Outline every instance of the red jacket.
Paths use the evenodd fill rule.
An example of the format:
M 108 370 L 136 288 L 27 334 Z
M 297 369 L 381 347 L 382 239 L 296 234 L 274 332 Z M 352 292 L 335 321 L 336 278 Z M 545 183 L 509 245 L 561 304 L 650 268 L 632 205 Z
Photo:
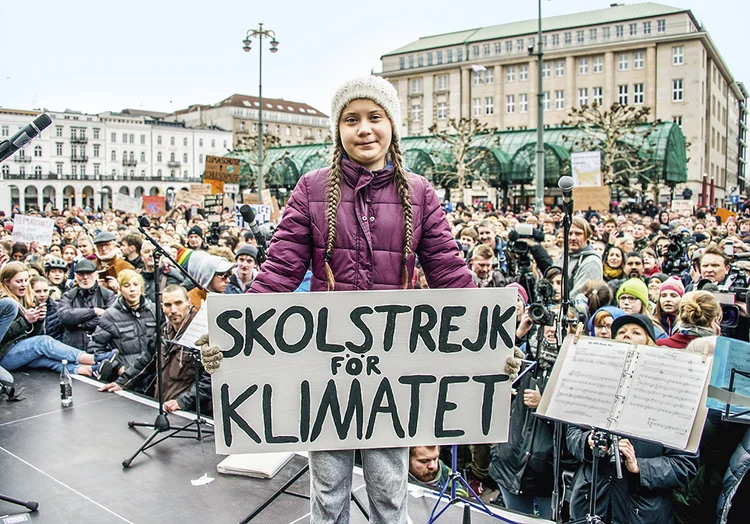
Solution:
M 655 341 L 657 346 L 664 346 L 676 349 L 685 349 L 691 341 L 700 337 L 694 336 L 690 336 L 679 333 L 675 333 L 669 337 L 660 339 Z
M 400 289 L 402 285 L 402 251 L 404 240 L 402 205 L 397 191 L 392 167 L 372 172 L 344 158 L 342 164 L 341 198 L 337 211 L 337 231 L 331 265 L 336 284 L 335 291 Z M 303 174 L 293 191 L 268 250 L 268 257 L 248 292 L 291 292 L 297 288 L 309 266 L 312 271 L 310 291 L 323 291 L 327 289 L 324 261 L 328 227 L 326 217 L 329 167 Z M 409 179 L 413 218 L 412 248 L 425 272 L 430 288 L 463 288 L 474 287 L 469 269 L 460 255 L 436 193 L 427 180 L 419 175 L 410 174 Z M 414 272 L 415 257 L 412 253 L 407 262 L 410 283 Z

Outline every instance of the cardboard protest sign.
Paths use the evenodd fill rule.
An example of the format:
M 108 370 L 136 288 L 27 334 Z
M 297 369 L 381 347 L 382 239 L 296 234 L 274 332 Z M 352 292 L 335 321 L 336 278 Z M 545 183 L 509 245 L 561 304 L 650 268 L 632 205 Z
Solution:
M 596 211 L 608 211 L 610 204 L 610 186 L 605 186 L 601 187 L 573 187 L 573 203 L 575 211 L 586 211 L 590 209 Z
M 671 205 L 671 210 L 678 213 L 682 216 L 687 216 L 692 215 L 693 211 L 694 203 L 692 200 L 672 200 Z
M 204 195 L 211 194 L 211 185 L 206 183 L 192 183 L 189 187 L 189 192 L 194 195 L 202 196 Z
M 224 198 L 224 194 L 212 194 L 203 196 L 203 209 L 208 213 L 221 214 Z
M 261 225 L 270 221 L 272 216 L 272 208 L 269 206 L 253 204 L 249 204 L 255 214 L 255 220 L 257 225 Z M 235 204 L 235 214 L 238 227 L 242 227 L 244 228 L 249 227 L 249 224 L 245 222 L 240 212 L 241 204 Z
M 14 242 L 18 242 L 29 243 L 36 242 L 41 245 L 51 245 L 54 222 L 53 220 L 41 217 L 20 215 L 16 215 L 13 219 L 13 228 L 12 235 Z
M 588 151 L 586 152 L 577 152 L 571 153 L 571 169 L 575 188 L 592 187 L 602 187 L 601 158 L 601 153 L 598 151 Z
M 284 451 L 322 450 L 462 443 L 494 443 L 507 441 L 511 383 L 504 369 L 514 342 L 517 291 L 511 289 L 479 289 L 257 294 L 251 295 L 209 295 L 207 302 L 210 341 L 223 349 L 222 366 L 212 375 L 216 450 L 220 454 Z
M 113 194 L 112 208 L 116 210 L 119 210 L 137 215 L 141 213 L 142 209 L 142 201 L 140 197 L 133 197 L 118 192 Z
M 215 180 L 224 182 L 239 183 L 240 167 L 241 162 L 239 158 L 222 157 L 210 155 L 206 155 L 206 159 L 204 175 L 204 181 Z
M 718 208 L 715 214 L 721 219 L 721 224 L 725 224 L 729 217 L 737 217 L 737 213 L 729 210 L 725 208 Z
M 143 209 L 144 213 L 154 216 L 162 216 L 166 215 L 166 200 L 164 196 L 142 196 Z

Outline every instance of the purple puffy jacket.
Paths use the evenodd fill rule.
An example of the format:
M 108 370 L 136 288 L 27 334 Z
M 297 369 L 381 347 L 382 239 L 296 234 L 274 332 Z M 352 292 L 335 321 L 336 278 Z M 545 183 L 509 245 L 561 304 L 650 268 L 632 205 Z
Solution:
M 337 291 L 401 289 L 402 251 L 404 240 L 402 207 L 395 184 L 392 167 L 372 172 L 344 158 L 342 162 L 343 177 L 340 202 L 337 213 L 337 232 L 331 263 Z M 268 257 L 248 292 L 291 292 L 297 288 L 309 266 L 312 270 L 311 291 L 323 291 L 328 288 L 324 268 L 324 259 L 328 228 L 326 217 L 329 167 L 304 174 L 293 191 L 269 248 Z M 412 249 L 419 259 L 431 288 L 459 288 L 474 287 L 470 272 L 459 253 L 435 191 L 425 178 L 410 173 L 410 193 L 413 211 L 413 232 Z M 415 258 L 413 254 L 408 260 L 409 282 L 413 274 Z

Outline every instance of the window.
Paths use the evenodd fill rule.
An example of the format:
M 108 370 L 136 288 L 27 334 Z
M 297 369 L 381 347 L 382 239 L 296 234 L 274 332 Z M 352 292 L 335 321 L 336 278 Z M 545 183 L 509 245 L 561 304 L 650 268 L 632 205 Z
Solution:
M 162 162 L 162 152 L 158 152 L 157 155 L 157 162 Z
M 543 105 L 544 111 L 549 111 L 550 109 L 550 92 L 546 90 L 543 94 Z
M 34 157 L 41 157 L 42 155 L 42 147 L 39 145 L 38 145 L 34 147 Z
M 494 113 L 494 97 L 485 97 L 485 114 L 488 115 L 493 115 Z
M 202 164 L 203 162 L 203 154 L 199 154 L 198 161 L 199 164 Z
M 551 66 L 549 62 L 544 62 L 542 68 L 542 74 L 543 78 L 549 78 L 551 75 Z
M 99 157 L 100 149 L 100 145 L 98 144 L 93 144 L 93 156 L 95 157 Z
M 651 34 L 651 22 L 649 21 L 647 21 L 643 23 L 643 31 L 644 35 L 648 35 Z
M 480 53 L 479 46 L 480 45 L 473 45 L 472 48 L 472 57 L 477 58 L 478 58 Z
M 448 49 L 446 52 L 447 63 L 452 63 L 453 61 L 453 51 L 452 49 Z
M 565 62 L 564 60 L 558 60 L 556 61 L 555 70 L 555 76 L 560 77 L 564 76 Z
M 215 145 L 215 139 L 212 139 L 211 142 L 211 147 L 213 148 L 217 147 Z
M 583 44 L 584 42 L 584 32 L 583 30 L 580 30 L 576 31 L 576 42 L 579 44 Z
M 560 42 L 559 34 L 556 34 L 552 35 L 552 46 L 559 46 Z
M 130 134 L 129 136 L 129 140 L 132 145 L 134 142 L 134 134 Z M 81 130 L 81 136 L 83 137 L 84 130 Z
M 592 90 L 592 103 L 594 103 L 600 105 L 603 103 L 602 88 L 603 87 L 593 87 Z
M 285 136 L 291 136 L 291 128 L 290 126 L 286 126 L 285 129 Z
M 593 72 L 596 73 L 602 73 L 603 69 L 603 57 L 601 56 L 597 56 L 593 58 Z
M 414 66 L 414 57 L 415 56 L 412 55 L 408 56 L 408 66 L 409 68 L 413 68 Z
M 116 133 L 112 132 L 114 133 L 111 133 L 111 140 L 109 140 L 113 143 L 116 143 Z M 62 136 L 61 134 L 57 136 Z M 63 128 L 59 128 L 60 130 Z
M 418 94 L 422 92 L 422 82 L 421 78 L 411 79 L 411 93 L 414 94 Z
M 1 169 L 2 175 L 6 176 L 10 174 L 10 169 L 8 165 L 6 164 L 4 165 L 3 165 Z M 60 164 L 57 165 L 61 168 L 63 166 Z M 60 172 L 57 174 L 62 174 L 60 168 Z
M 63 163 L 56 163 L 56 174 L 60 176 L 63 174 Z M 6 167 L 5 165 L 4 167 Z
M 683 79 L 674 79 L 672 82 L 672 101 L 683 101 Z
M 201 137 L 199 140 L 199 147 L 203 147 L 203 140 Z M 256 132 L 257 132 L 257 127 L 255 123 L 253 131 Z
M 9 136 L 9 126 L 7 125 L 3 125 L 1 129 L 0 137 L 1 136 L 5 136 L 5 137 Z
M 172 152 L 170 154 L 170 162 L 175 162 L 175 154 L 176 153 Z
M 522 81 L 528 80 L 528 64 L 524 64 L 519 66 L 519 80 Z
M 528 111 L 528 94 L 524 93 L 520 94 L 519 95 L 519 112 L 522 113 L 527 113 Z
M 507 95 L 506 98 L 506 113 L 511 114 L 515 112 L 515 95 Z
M 516 45 L 517 51 L 522 51 L 524 48 L 524 39 L 517 39 L 516 41 Z
M 495 42 L 494 45 L 494 50 L 495 54 L 501 54 L 502 45 L 501 42 Z
M 443 62 L 443 52 L 441 51 L 437 51 L 437 64 L 442 64 Z
M 548 46 L 548 35 L 544 34 L 542 37 L 542 46 L 543 48 L 547 48 Z
M 624 71 L 628 70 L 629 66 L 629 58 L 627 53 L 622 53 L 618 55 L 618 70 L 620 71 Z
M 157 145 L 162 145 L 162 138 L 159 134 L 159 136 L 157 136 Z
M 473 71 L 473 84 L 476 85 L 480 85 L 482 84 L 481 71 Z
M 562 90 L 556 90 L 555 93 L 555 108 L 556 110 L 560 110 L 564 109 L 564 91 Z
M 490 44 L 484 44 L 483 47 L 483 52 L 484 56 L 489 56 L 490 54 Z
M 433 56 L 432 52 L 429 52 L 427 55 L 427 64 L 428 66 L 432 66 L 433 64 Z
M 536 41 L 535 37 L 532 37 L 528 38 L 528 43 L 527 48 L 532 49 L 536 49 Z
M 58 137 L 62 137 L 63 135 L 63 127 L 61 126 L 56 126 L 56 136 Z M 8 135 L 3 135 L 6 136 Z M 113 136 L 114 137 L 114 133 Z M 114 138 L 113 139 L 114 142 Z
M 127 143 L 127 135 L 128 134 L 124 133 L 122 135 L 122 141 L 123 143 Z
M 636 23 L 630 23 L 629 26 L 629 36 L 636 36 L 637 34 L 637 30 L 638 24 Z
M 141 152 L 140 156 L 140 160 L 141 162 L 145 162 L 146 160 L 146 156 L 145 152 Z
M 100 175 L 100 164 L 94 164 L 94 175 L 96 176 Z
M 437 105 L 437 116 L 438 120 L 445 120 L 447 117 L 447 103 L 445 102 L 439 102 Z
M 505 44 L 506 52 L 510 53 L 513 49 L 513 44 L 512 40 L 509 40 L 505 42 Z
M 506 80 L 507 82 L 511 82 L 515 81 L 515 66 L 506 66 Z
M 635 51 L 633 54 L 633 68 L 637 70 L 644 68 L 645 60 L 645 51 Z
M 438 76 L 437 77 L 437 90 L 440 91 L 447 91 L 448 87 L 448 75 L 440 75 Z
M 588 58 L 579 58 L 578 63 L 578 69 L 579 75 L 589 74 L 588 73 Z
M 98 128 L 94 128 L 93 131 L 93 138 L 95 139 L 99 139 L 100 135 L 100 129 Z
M 301 137 L 302 135 L 302 129 L 299 127 L 297 127 L 296 130 L 296 135 L 297 137 Z
M 672 55 L 673 65 L 684 65 L 684 46 L 672 46 Z
M 628 103 L 628 85 L 626 84 L 624 85 L 619 85 L 618 88 L 618 101 L 620 105 L 627 105 Z
M 609 27 L 604 27 L 606 28 L 602 28 L 602 38 L 605 40 L 609 40 L 611 37 L 611 28 Z
M 56 155 L 58 156 L 62 156 L 63 154 L 63 143 L 56 143 Z
M 488 85 L 494 84 L 494 68 L 490 67 L 492 68 L 488 68 L 485 72 L 485 83 Z
M 666 21 L 663 19 L 657 21 L 657 31 L 658 33 L 662 33 L 666 32 Z
M 642 105 L 644 102 L 644 83 L 637 83 L 633 85 L 633 103 L 636 105 Z
M 140 137 L 140 143 L 143 145 L 145 145 L 146 141 L 146 136 L 145 134 L 141 134 Z
M 473 116 L 481 116 L 481 98 L 474 98 L 473 101 Z
M 417 62 L 418 67 L 423 67 L 424 65 L 424 59 L 422 55 L 419 55 L 418 58 L 418 64 Z
M 411 113 L 412 121 L 417 122 L 421 121 L 421 105 L 419 104 L 413 104 L 411 107 Z
M 162 178 L 162 171 L 163 170 L 159 169 L 157 171 L 157 176 L 158 178 Z
M 188 139 L 189 138 L 185 137 L 183 139 L 183 146 L 188 146 Z
M 588 104 L 588 88 L 579 88 L 578 93 L 579 93 L 578 97 L 578 101 L 580 107 L 584 106 Z
M 564 44 L 569 45 L 572 43 L 572 32 L 565 32 L 564 35 Z
M 622 38 L 624 35 L 624 26 L 622 25 L 617 25 L 616 28 L 616 38 Z
M 597 40 L 598 32 L 596 28 L 589 30 L 589 40 L 592 41 L 592 42 Z
M 116 151 L 112 150 L 114 151 L 111 151 L 111 161 L 116 161 Z

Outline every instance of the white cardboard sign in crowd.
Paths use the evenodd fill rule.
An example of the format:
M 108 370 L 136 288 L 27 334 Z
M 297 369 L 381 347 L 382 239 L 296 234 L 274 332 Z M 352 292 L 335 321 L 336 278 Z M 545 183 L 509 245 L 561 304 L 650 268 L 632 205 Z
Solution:
M 132 213 L 138 215 L 142 214 L 142 199 L 139 197 L 133 197 L 118 192 L 113 194 L 113 208 L 128 213 Z
M 483 289 L 209 295 L 207 304 L 210 341 L 222 348 L 224 356 L 221 366 L 212 376 L 216 451 L 220 454 L 285 451 L 300 451 L 463 443 L 494 443 L 507 441 L 511 383 L 504 371 L 506 359 L 512 355 L 516 318 L 516 290 L 487 288 Z
M 13 228 L 12 235 L 14 242 L 18 242 L 29 243 L 36 242 L 40 245 L 51 245 L 54 225 L 54 221 L 51 219 L 33 216 L 17 215 L 13 219 Z

